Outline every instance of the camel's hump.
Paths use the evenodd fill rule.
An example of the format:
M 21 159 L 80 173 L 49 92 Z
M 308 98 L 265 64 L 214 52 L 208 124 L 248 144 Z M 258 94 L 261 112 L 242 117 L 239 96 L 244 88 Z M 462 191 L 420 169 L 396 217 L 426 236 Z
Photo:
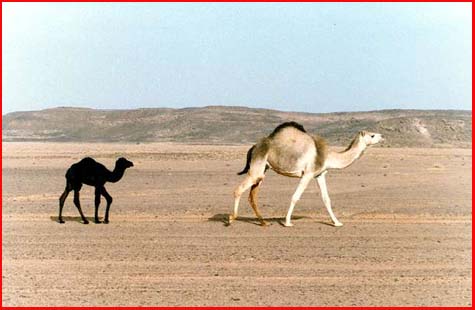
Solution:
M 290 122 L 286 122 L 281 124 L 274 129 L 274 130 L 270 135 L 270 137 L 272 137 L 285 128 L 290 127 L 292 127 L 302 132 L 306 133 L 306 131 L 302 125 L 296 122 L 292 121 Z

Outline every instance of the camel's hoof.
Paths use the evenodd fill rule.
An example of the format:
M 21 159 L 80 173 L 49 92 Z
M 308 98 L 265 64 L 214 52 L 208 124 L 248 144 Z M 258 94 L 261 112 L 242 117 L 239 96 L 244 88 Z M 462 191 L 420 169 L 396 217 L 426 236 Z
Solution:
M 85 224 L 89 224 L 89 221 L 85 220 L 83 220 L 82 223 Z
M 65 221 L 61 219 L 62 220 L 57 221 L 61 224 L 64 224 L 65 222 Z
M 228 223 L 226 224 L 230 225 L 235 219 L 235 217 L 231 215 L 229 215 L 228 219 Z
M 109 224 L 109 221 L 108 220 L 104 220 L 103 223 L 104 224 Z
M 260 224 L 261 226 L 266 227 L 271 225 L 269 223 L 265 221 L 261 221 Z
M 100 224 L 103 222 L 96 220 L 93 222 L 96 224 Z
M 339 227 L 343 226 L 344 225 L 340 222 L 336 222 L 332 224 L 334 225 L 332 226 Z
M 293 227 L 294 225 L 293 224 L 289 222 L 290 223 L 285 222 L 284 225 L 286 227 Z

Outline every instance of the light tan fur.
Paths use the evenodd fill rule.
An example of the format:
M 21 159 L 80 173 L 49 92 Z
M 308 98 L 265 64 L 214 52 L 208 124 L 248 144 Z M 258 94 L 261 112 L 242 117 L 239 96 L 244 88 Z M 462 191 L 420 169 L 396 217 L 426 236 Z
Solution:
M 265 176 L 264 174 L 267 167 L 284 176 L 302 178 L 294 194 L 286 217 L 285 226 L 292 226 L 291 217 L 294 207 L 312 178 L 316 178 L 322 194 L 322 199 L 335 226 L 342 225 L 332 212 L 330 199 L 326 187 L 325 175 L 328 169 L 343 169 L 358 159 L 367 147 L 382 141 L 382 135 L 375 133 L 359 132 L 344 152 L 334 152 L 328 151 L 327 143 L 322 137 L 312 136 L 305 131 L 301 125 L 294 123 L 285 123 L 275 129 L 272 134 L 261 140 L 251 148 L 249 168 L 245 179 L 236 189 L 234 193 L 234 212 L 229 217 L 229 224 L 237 218 L 240 197 L 247 189 L 251 188 L 249 202 L 261 224 L 266 225 L 258 209 L 257 198 L 259 188 Z

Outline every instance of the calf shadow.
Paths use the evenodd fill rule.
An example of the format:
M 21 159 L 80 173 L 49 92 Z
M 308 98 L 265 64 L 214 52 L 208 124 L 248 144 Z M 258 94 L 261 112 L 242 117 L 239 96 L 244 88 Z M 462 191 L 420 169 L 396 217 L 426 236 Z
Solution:
M 82 218 L 79 216 L 62 216 L 63 221 L 68 222 L 78 222 L 82 224 Z M 55 222 L 59 223 L 59 217 L 57 216 L 50 216 L 50 219 Z M 94 217 L 86 217 L 86 218 L 89 222 L 90 223 L 94 223 Z M 99 220 L 101 221 L 104 219 L 100 217 L 99 216 Z
M 230 226 L 229 219 L 229 214 L 216 214 L 209 218 L 208 217 L 208 221 L 217 222 L 221 222 L 225 226 Z M 252 224 L 259 226 L 262 226 L 259 220 L 255 217 L 243 217 L 239 216 L 233 221 L 240 221 Z M 284 227 L 285 217 L 270 217 L 268 218 L 264 218 L 265 221 L 271 223 L 277 223 Z M 292 220 L 308 219 L 311 217 L 303 216 L 292 216 Z

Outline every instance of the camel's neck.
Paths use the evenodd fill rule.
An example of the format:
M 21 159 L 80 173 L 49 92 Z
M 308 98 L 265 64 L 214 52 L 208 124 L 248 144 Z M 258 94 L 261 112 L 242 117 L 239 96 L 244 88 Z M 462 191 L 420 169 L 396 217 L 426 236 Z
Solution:
M 120 168 L 116 166 L 112 172 L 111 171 L 107 181 L 110 182 L 114 183 L 117 182 L 123 177 L 125 170 L 124 168 Z
M 342 152 L 329 152 L 326 162 L 326 168 L 340 169 L 345 168 L 352 164 L 356 160 L 360 157 L 366 148 L 366 144 L 362 141 L 361 142 L 357 136 L 352 142 L 348 149 Z

